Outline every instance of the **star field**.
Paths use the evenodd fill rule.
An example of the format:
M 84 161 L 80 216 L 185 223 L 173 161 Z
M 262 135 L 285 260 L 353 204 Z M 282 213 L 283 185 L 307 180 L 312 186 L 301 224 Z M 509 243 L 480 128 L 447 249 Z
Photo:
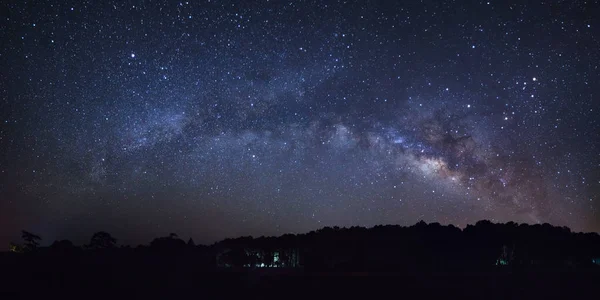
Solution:
M 153 237 L 174 232 L 205 242 L 242 235 L 277 235 L 332 226 L 392 224 L 409 225 L 421 220 L 464 226 L 482 219 L 563 225 L 579 231 L 600 231 L 600 74 L 599 1 L 508 3 L 501 1 L 253 1 L 212 1 L 194 2 L 49 1 L 32 3 L 17 1 L 2 4 L 0 63 L 1 126 L 0 140 L 0 242 L 9 242 L 24 228 L 41 234 L 45 239 L 69 238 L 84 241 L 95 231 L 106 230 L 125 243 L 144 243 Z

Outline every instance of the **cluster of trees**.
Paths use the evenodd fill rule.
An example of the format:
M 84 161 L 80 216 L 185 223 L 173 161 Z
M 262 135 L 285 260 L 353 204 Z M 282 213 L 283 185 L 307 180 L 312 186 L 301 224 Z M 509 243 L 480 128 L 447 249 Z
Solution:
M 88 244 L 80 248 L 67 241 L 56 241 L 49 248 L 39 248 L 40 236 L 24 231 L 22 236 L 25 244 L 15 249 L 31 253 L 51 253 L 71 256 L 77 253 L 112 253 L 140 258 L 147 254 L 156 254 L 181 260 L 193 261 L 204 267 L 302 267 L 307 270 L 371 271 L 426 270 L 460 270 L 488 268 L 499 265 L 514 267 L 564 267 L 581 268 L 595 266 L 600 259 L 600 236 L 596 233 L 575 233 L 566 227 L 555 227 L 548 224 L 534 225 L 510 223 L 498 224 L 487 221 L 480 221 L 462 230 L 451 225 L 443 226 L 438 223 L 427 224 L 422 221 L 410 227 L 390 225 L 370 228 L 358 227 L 345 228 L 327 227 L 304 234 L 288 234 L 278 237 L 244 237 L 223 240 L 210 246 L 196 245 L 191 239 L 186 243 L 175 234 L 154 239 L 149 246 L 140 246 L 133 248 L 126 246 L 117 247 L 117 240 L 105 232 L 95 233 Z
M 410 227 L 389 225 L 370 228 L 358 227 L 347 228 L 329 227 L 299 235 L 286 235 L 276 238 L 257 238 L 245 237 L 222 241 L 219 245 L 230 251 L 231 255 L 218 260 L 219 264 L 236 266 L 271 265 L 273 250 L 287 255 L 298 253 L 297 260 L 291 265 L 313 270 L 363 271 L 426 270 L 469 270 L 491 268 L 498 266 L 509 266 L 514 268 L 549 267 L 569 267 L 573 268 L 592 267 L 600 256 L 600 236 L 596 233 L 573 233 L 568 227 L 555 227 L 549 224 L 528 225 L 511 222 L 504 224 L 497 224 L 483 220 L 462 230 L 452 225 L 443 226 L 438 223 L 427 224 L 422 221 Z
M 39 246 L 42 239 L 40 236 L 27 231 L 23 230 L 21 236 L 24 242 L 22 245 L 13 243 L 10 244 L 9 249 L 11 252 L 26 253 L 38 252 L 40 250 Z M 95 250 L 108 249 L 112 249 L 117 247 L 117 240 L 108 233 L 103 231 L 93 234 L 89 244 L 82 246 L 83 249 Z M 81 248 L 77 247 L 69 240 L 58 240 L 45 250 L 50 251 L 60 252 L 76 250 Z
M 24 243 L 20 244 L 10 243 L 9 252 L 26 253 L 67 254 L 73 254 L 73 252 L 84 251 L 99 253 L 102 252 L 124 252 L 132 249 L 129 245 L 117 246 L 117 239 L 107 232 L 102 231 L 94 233 L 91 238 L 89 243 L 80 247 L 76 246 L 69 240 L 58 240 L 54 242 L 48 247 L 39 247 L 42 238 L 40 236 L 27 231 L 23 230 L 21 236 Z M 180 239 L 177 234 L 171 233 L 169 236 L 156 238 L 147 246 L 140 245 L 135 249 L 150 249 L 156 252 L 170 252 L 185 249 L 195 248 L 196 246 L 193 240 L 190 238 L 187 243 Z
M 280 237 L 262 237 L 254 239 L 250 236 L 224 240 L 214 245 L 218 265 L 222 267 L 291 267 L 293 268 L 300 267 L 300 259 L 302 246 L 298 242 L 297 238 L 302 235 L 287 234 Z

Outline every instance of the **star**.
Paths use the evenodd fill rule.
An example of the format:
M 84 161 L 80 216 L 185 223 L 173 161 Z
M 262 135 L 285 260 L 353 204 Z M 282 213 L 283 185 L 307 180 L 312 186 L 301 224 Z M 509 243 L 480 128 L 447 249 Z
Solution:
M 398 1 L 341 3 L 263 1 L 240 6 L 215 3 L 176 2 L 173 6 L 153 2 L 126 6 L 89 3 L 76 9 L 57 0 L 46 3 L 55 10 L 35 10 L 26 3 L 14 3 L 2 29 L 10 34 L 3 41 L 3 98 L 0 146 L 4 159 L 0 165 L 0 220 L 5 220 L 0 241 L 23 228 L 38 227 L 42 236 L 65 238 L 98 229 L 109 229 L 125 243 L 144 243 L 168 229 L 206 243 L 238 235 L 278 235 L 290 232 L 305 232 L 325 226 L 372 226 L 380 224 L 413 224 L 421 220 L 465 225 L 483 219 L 534 223 L 546 222 L 583 231 L 600 231 L 598 174 L 599 90 L 595 51 L 599 37 L 585 13 L 590 10 L 582 3 L 557 3 L 553 11 L 561 11 L 561 27 L 547 9 L 523 4 L 440 2 L 423 8 Z M 439 21 L 449 11 L 459 11 L 463 17 Z M 76 227 L 70 220 L 92 216 L 87 223 Z M 545 36 L 555 37 L 557 43 L 534 42 Z

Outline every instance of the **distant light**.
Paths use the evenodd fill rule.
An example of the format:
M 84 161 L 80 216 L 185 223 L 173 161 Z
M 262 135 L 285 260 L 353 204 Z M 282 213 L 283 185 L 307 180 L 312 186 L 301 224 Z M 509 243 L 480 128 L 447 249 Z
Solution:
M 467 108 L 471 108 L 471 105 L 469 104 L 468 103 Z
M 472 49 L 475 49 L 476 46 L 474 45 L 472 45 Z
M 538 80 L 537 79 L 536 77 L 532 77 L 534 78 L 532 79 L 534 82 Z
M 135 58 L 135 54 L 133 52 L 131 55 L 131 58 Z

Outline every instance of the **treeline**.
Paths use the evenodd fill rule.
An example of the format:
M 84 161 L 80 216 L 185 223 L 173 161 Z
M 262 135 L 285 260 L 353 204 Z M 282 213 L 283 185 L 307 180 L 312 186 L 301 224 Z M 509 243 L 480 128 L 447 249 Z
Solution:
M 24 253 L 22 260 L 66 259 L 93 262 L 121 261 L 131 264 L 160 263 L 210 270 L 223 267 L 240 268 L 274 268 L 278 267 L 299 268 L 310 271 L 441 271 L 484 270 L 493 268 L 596 268 L 600 263 L 600 236 L 596 233 L 575 233 L 566 227 L 556 227 L 548 224 L 534 225 L 510 223 L 503 224 L 481 221 L 462 230 L 452 225 L 443 226 L 438 223 L 427 224 L 422 221 L 410 227 L 390 225 L 370 228 L 358 227 L 345 228 L 327 227 L 304 234 L 288 234 L 278 237 L 244 237 L 224 240 L 208 246 L 195 244 L 191 239 L 186 242 L 175 234 L 154 239 L 149 245 L 141 245 L 137 247 L 117 246 L 117 240 L 105 232 L 95 233 L 87 245 L 78 247 L 66 240 L 54 242 L 50 247 L 39 248 L 40 236 L 27 232 L 23 232 L 24 245 L 11 244 L 11 251 Z
M 235 254 L 218 261 L 222 265 L 244 266 L 261 264 L 272 265 L 273 253 L 284 253 L 284 257 L 290 257 L 296 250 L 299 254 L 298 265 L 311 270 L 352 271 L 445 270 L 481 270 L 503 266 L 518 268 L 550 267 L 583 268 L 592 267 L 600 262 L 600 236 L 596 233 L 573 233 L 568 227 L 555 227 L 549 224 L 536 225 L 518 224 L 511 222 L 504 224 L 481 221 L 462 230 L 452 225 L 443 226 L 438 223 L 427 224 L 422 221 L 409 227 L 389 225 L 370 228 L 358 227 L 344 228 L 328 227 L 305 234 L 295 235 L 290 234 L 275 238 L 256 238 L 247 237 L 226 240 L 216 244 Z

